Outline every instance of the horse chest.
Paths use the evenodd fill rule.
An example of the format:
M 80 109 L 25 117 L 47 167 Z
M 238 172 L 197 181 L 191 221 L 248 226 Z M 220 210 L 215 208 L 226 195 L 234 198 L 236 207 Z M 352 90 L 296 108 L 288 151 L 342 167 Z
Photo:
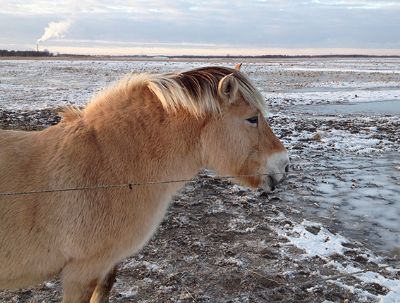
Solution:
M 124 250 L 124 257 L 134 254 L 142 248 L 148 241 L 156 231 L 165 216 L 167 208 L 169 204 L 169 199 L 164 199 L 161 201 L 148 201 L 144 200 L 137 204 L 140 204 L 129 216 L 125 226 L 120 231 L 120 243 L 117 244 Z

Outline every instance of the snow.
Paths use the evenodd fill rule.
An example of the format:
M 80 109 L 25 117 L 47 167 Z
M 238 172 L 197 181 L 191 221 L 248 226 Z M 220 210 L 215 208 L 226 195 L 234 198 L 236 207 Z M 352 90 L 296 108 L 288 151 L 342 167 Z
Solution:
M 70 61 L 44 60 L 37 61 L 33 60 L 9 60 L 0 62 L 0 107 L 11 109 L 36 109 L 69 105 L 84 106 L 90 99 L 94 95 L 105 87 L 110 85 L 125 75 L 132 72 L 137 73 L 145 72 L 152 73 L 159 73 L 176 71 L 189 69 L 206 65 L 205 63 L 191 62 L 164 62 L 150 61 L 146 62 L 140 61 L 84 61 L 74 60 Z
M 45 286 L 48 288 L 53 288 L 57 285 L 55 283 L 49 282 L 45 282 Z
M 382 88 L 374 90 L 366 89 L 362 90 L 357 88 L 351 88 L 351 86 L 346 89 L 331 89 L 327 88 L 324 92 L 318 89 L 311 91 L 283 92 L 263 92 L 263 94 L 267 100 L 276 100 L 271 102 L 279 103 L 282 100 L 288 99 L 292 105 L 326 104 L 349 102 L 357 102 L 357 103 L 378 101 L 393 100 L 400 101 L 400 90 L 399 86 L 392 89 L 382 86 Z
M 124 264 L 123 268 L 129 268 L 127 269 L 143 266 L 145 266 L 147 270 L 151 272 L 155 272 L 162 271 L 162 269 L 160 265 L 158 264 L 142 260 L 140 260 L 140 255 L 138 255 L 136 259 L 131 260 L 131 261 Z
M 351 265 L 344 266 L 336 261 L 331 261 L 329 264 L 334 266 L 339 270 L 344 273 L 356 273 L 354 276 L 358 279 L 364 283 L 376 283 L 387 288 L 390 291 L 385 295 L 378 295 L 377 297 L 380 303 L 400 303 L 400 280 L 390 279 L 386 278 L 380 274 L 375 272 L 369 271 L 361 273 L 357 273 L 360 269 Z M 393 267 L 389 269 L 394 270 Z
M 121 297 L 126 299 L 135 297 L 137 294 L 139 289 L 138 286 L 134 286 L 132 287 L 126 291 L 120 292 L 120 295 Z
M 230 264 L 235 265 L 239 267 L 243 266 L 243 261 L 240 260 L 240 259 L 232 257 L 228 257 L 228 258 L 224 260 L 226 264 Z
M 355 152 L 359 154 L 369 153 L 382 149 L 377 145 L 385 143 L 382 140 L 371 138 L 371 135 L 366 133 L 352 134 L 348 131 L 332 129 L 318 132 L 320 134 L 322 142 L 331 146 L 336 149 L 341 150 L 348 152 Z
M 356 69 L 336 68 L 328 68 L 330 67 L 322 68 L 308 68 L 304 67 L 304 68 L 299 67 L 295 67 L 293 68 L 289 68 L 286 70 L 299 71 L 307 71 L 328 72 L 333 72 L 362 73 L 380 73 L 395 74 L 399 74 L 400 70 L 396 70 L 388 69 L 387 70 L 381 69 Z
M 387 251 L 400 245 L 400 233 L 399 218 L 400 214 L 399 201 L 400 189 L 396 181 L 399 177 L 398 172 L 395 168 L 399 160 L 397 151 L 392 154 L 386 154 L 385 160 L 379 157 L 372 158 L 362 153 L 358 156 L 341 155 L 339 165 L 336 159 L 324 163 L 327 167 L 337 165 L 338 171 L 327 174 L 315 175 L 314 179 L 310 185 L 314 192 L 307 200 L 318 205 L 313 211 L 320 217 L 329 217 L 340 222 L 341 228 L 344 232 L 350 233 L 354 231 L 362 235 L 368 236 L 368 241 L 376 237 L 375 241 L 381 244 L 383 249 Z M 345 169 L 351 167 L 371 167 L 362 169 Z M 282 192 L 284 197 L 290 193 Z M 358 142 L 355 137 L 353 143 Z
M 294 228 L 290 229 L 290 234 L 286 231 L 282 230 L 277 230 L 278 234 L 288 239 L 291 244 L 305 251 L 308 257 L 318 256 L 322 256 L 326 257 L 338 253 L 342 255 L 344 248 L 341 244 L 349 242 L 347 239 L 339 235 L 335 235 L 319 224 L 314 223 L 307 220 L 305 220 L 301 224 L 294 226 Z M 314 234 L 306 230 L 306 227 L 317 227 L 320 229 L 318 233 Z
M 387 278 L 377 272 L 369 271 L 358 273 L 361 269 L 350 264 L 343 264 L 337 261 L 329 259 L 330 256 L 337 255 L 343 255 L 344 251 L 349 249 L 342 244 L 351 242 L 339 234 L 333 234 L 321 225 L 304 219 L 301 224 L 295 224 L 294 226 L 283 229 L 276 229 L 277 234 L 285 238 L 289 241 L 285 246 L 293 245 L 298 248 L 304 251 L 304 255 L 300 257 L 304 260 L 317 256 L 326 260 L 327 262 L 325 266 L 334 268 L 341 273 L 346 274 L 352 274 L 363 283 L 375 283 L 387 288 L 388 293 L 384 295 L 374 295 L 360 288 L 358 284 L 354 285 L 348 285 L 344 282 L 332 278 L 332 282 L 357 294 L 362 297 L 371 298 L 378 300 L 382 303 L 400 303 L 400 280 Z M 370 261 L 380 261 L 382 258 L 376 257 L 372 252 L 368 251 L 366 253 Z M 400 270 L 380 263 L 380 268 L 384 268 L 389 272 L 400 272 Z M 313 233 L 308 231 L 306 227 L 314 227 L 317 232 Z
M 231 219 L 229 223 L 228 224 L 228 230 L 230 230 L 243 233 L 249 233 L 254 232 L 254 231 L 257 227 L 258 226 L 253 226 L 252 221 L 247 219 L 242 215 L 239 215 L 238 217 Z
M 294 105 L 341 102 L 361 102 L 381 100 L 400 100 L 400 84 L 389 77 L 400 73 L 399 66 L 400 60 L 371 59 L 343 60 L 276 60 L 261 62 L 249 62 L 242 67 L 269 100 L 274 100 L 278 103 L 285 99 L 289 99 Z M 8 60 L 0 62 L 0 107 L 7 108 L 34 109 L 72 104 L 83 105 L 98 91 L 116 81 L 125 74 L 145 72 L 152 73 L 160 73 L 180 71 L 203 66 L 216 65 L 234 66 L 234 62 L 227 62 L 199 61 L 195 62 L 185 61 L 176 62 L 150 61 L 82 61 L 76 60 L 66 61 L 45 60 L 41 61 L 27 60 Z M 331 75 L 327 78 L 322 77 L 314 81 L 297 82 L 295 87 L 291 87 L 295 81 L 290 80 L 299 72 L 322 73 Z M 367 76 L 359 73 L 377 73 L 382 74 L 383 79 L 362 79 Z M 264 75 L 274 73 L 270 80 Z M 362 77 L 355 81 L 353 75 Z

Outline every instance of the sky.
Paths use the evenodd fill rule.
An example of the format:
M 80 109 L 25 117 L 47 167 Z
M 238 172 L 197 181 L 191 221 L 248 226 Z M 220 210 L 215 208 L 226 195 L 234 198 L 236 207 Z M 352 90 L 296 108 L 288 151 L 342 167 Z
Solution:
M 37 43 L 40 50 L 47 49 L 52 52 L 90 54 L 128 55 L 241 55 L 284 54 L 290 55 L 303 54 L 369 54 L 400 55 L 400 0 L 385 1 L 353 0 L 177 0 L 170 1 L 152 0 L 116 0 L 112 1 L 76 0 L 65 1 L 47 0 L 18 0 L 8 1 L 0 0 L 0 49 L 35 50 Z

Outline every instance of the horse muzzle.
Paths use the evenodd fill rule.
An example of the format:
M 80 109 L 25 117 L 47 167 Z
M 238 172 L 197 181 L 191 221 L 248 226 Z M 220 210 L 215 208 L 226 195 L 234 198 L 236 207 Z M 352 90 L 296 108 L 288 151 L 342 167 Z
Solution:
M 268 158 L 266 175 L 264 178 L 262 185 L 262 189 L 268 193 L 273 192 L 278 184 L 285 180 L 289 171 L 289 165 L 290 163 L 287 151 L 282 151 L 284 152 L 275 153 Z

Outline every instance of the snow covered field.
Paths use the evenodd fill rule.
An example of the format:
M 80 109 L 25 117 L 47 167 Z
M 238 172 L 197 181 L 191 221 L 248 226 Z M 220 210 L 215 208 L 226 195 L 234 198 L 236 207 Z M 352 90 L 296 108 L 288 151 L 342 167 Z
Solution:
M 400 302 L 400 273 L 398 264 L 400 257 L 400 114 L 396 106 L 400 104 L 400 59 L 318 59 L 252 60 L 244 62 L 243 69 L 262 91 L 270 107 L 269 120 L 276 134 L 281 137 L 291 155 L 293 173 L 275 193 L 266 197 L 234 185 L 209 180 L 207 176 L 187 186 L 177 199 L 159 233 L 142 254 L 124 263 L 122 267 L 122 278 L 118 280 L 114 294 L 116 301 L 156 302 L 143 289 L 157 289 L 157 297 L 176 298 L 171 302 L 192 302 L 194 296 L 198 302 L 224 302 L 222 293 L 234 302 L 265 302 L 261 294 L 247 284 L 251 279 L 244 278 L 243 290 L 237 295 L 230 295 L 229 288 L 222 291 L 196 288 L 195 280 L 186 280 L 188 289 L 180 293 L 169 279 L 173 272 L 182 266 L 186 270 L 204 270 L 203 280 L 215 278 L 220 268 L 230 269 L 251 275 L 255 271 L 266 275 L 272 271 L 279 272 L 269 284 L 268 301 L 279 300 L 285 285 L 304 282 L 298 274 L 304 262 L 310 263 L 303 271 L 308 275 L 306 281 L 321 279 L 337 290 L 331 296 L 328 289 L 311 285 L 292 287 L 291 296 L 303 291 L 303 302 L 336 302 L 350 298 L 350 302 Z M 84 106 L 93 94 L 130 72 L 170 72 L 210 65 L 234 66 L 235 61 L 84 61 L 55 61 L 7 60 L 0 62 L 0 114 L 2 125 L 12 129 L 28 122 L 32 110 L 57 107 L 70 104 Z M 165 254 L 171 252 L 165 242 L 174 228 L 173 236 L 182 229 L 182 244 L 191 242 L 186 254 L 182 251 L 183 265 L 172 256 L 165 261 L 152 253 L 163 244 Z M 223 226 L 209 232 L 216 235 L 236 234 L 240 245 L 232 240 L 205 239 L 209 228 L 214 225 L 213 217 Z M 196 214 L 184 212 L 182 200 L 194 207 L 202 203 L 197 215 L 205 217 L 203 236 L 199 230 Z M 210 261 L 195 261 L 213 255 L 210 242 L 227 251 L 221 256 L 220 249 Z M 327 279 L 332 275 L 360 272 L 354 279 Z M 16 293 L 0 294 L 0 303 L 22 295 Z M 151 273 L 136 282 L 129 274 L 138 271 L 142 275 L 145 271 Z M 49 283 L 43 291 L 58 290 L 54 283 Z M 364 105 L 377 104 L 377 109 L 362 110 Z M 266 262 L 258 253 L 271 255 Z M 38 301 L 41 289 L 33 291 Z M 286 302 L 299 300 L 290 297 Z M 275 250 L 267 253 L 272 246 Z
M 244 67 L 245 72 L 252 78 L 263 93 L 271 102 L 284 100 L 285 105 L 293 104 L 297 105 L 322 103 L 355 102 L 394 100 L 400 100 L 400 59 L 314 59 L 306 60 L 296 59 L 256 61 L 246 63 Z M 145 61 L 44 61 L 23 60 L 13 61 L 0 61 L 0 107 L 5 108 L 35 109 L 69 104 L 84 105 L 93 94 L 128 73 L 135 72 L 162 73 L 180 71 L 212 64 L 233 66 L 235 61 L 222 62 L 217 60 L 189 62 L 179 61 L 175 62 Z

